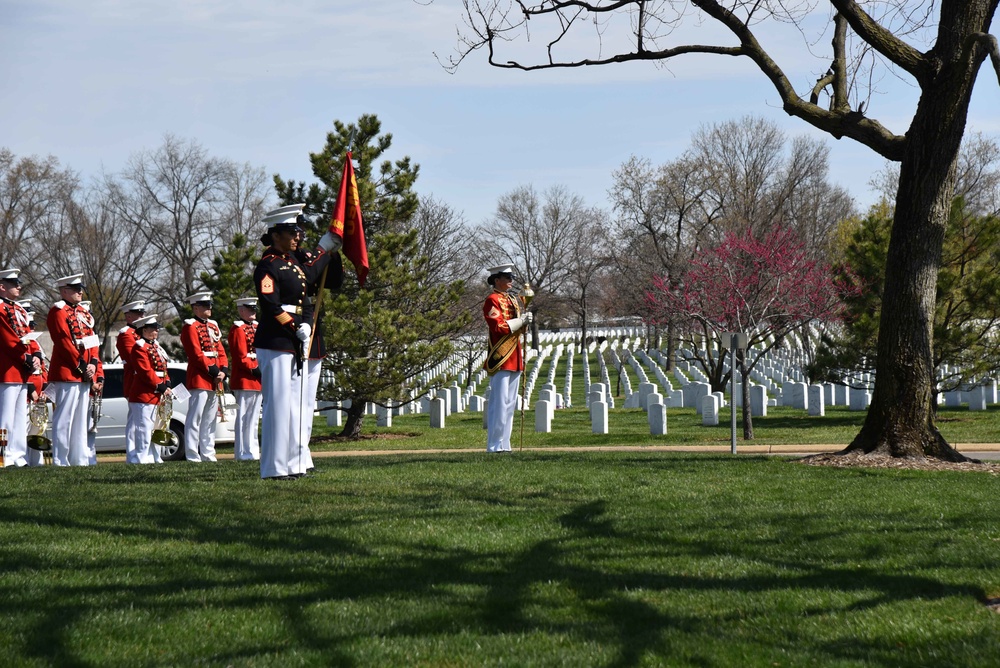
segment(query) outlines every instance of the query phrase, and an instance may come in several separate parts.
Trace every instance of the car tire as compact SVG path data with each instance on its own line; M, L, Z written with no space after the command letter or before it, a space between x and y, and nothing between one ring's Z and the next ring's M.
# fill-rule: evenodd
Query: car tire
M170 425L170 431L175 435L177 443L176 446L161 446L161 456L164 461L179 461L185 459L184 430L184 424L177 420L171 420Z

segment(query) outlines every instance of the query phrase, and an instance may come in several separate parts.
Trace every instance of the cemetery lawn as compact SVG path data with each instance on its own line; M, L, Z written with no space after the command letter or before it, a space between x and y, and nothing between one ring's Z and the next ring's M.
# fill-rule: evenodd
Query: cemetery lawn
M775 457L651 452L527 452L509 455L404 453L375 457L319 458L317 474L292 482L261 481L253 463L169 464L146 467L105 462L93 468L3 470L0 540L4 567L0 573L0 665L9 666L645 666L999 666L1000 616L986 605L1000 596L1000 497L997 478L989 473L808 467Z
M589 446L728 446L731 441L730 413L728 407L720 410L720 425L705 427L693 408L667 409L668 433L662 436L650 436L646 413L639 409L609 409L609 434L593 435L587 408L575 408L556 410L550 433L535 433L535 411L526 409L524 417L523 448ZM353 441L336 438L340 427L327 427L321 417L315 421L313 450L381 450L485 448L486 436L481 413L464 412L447 416L445 429L431 429L427 414L395 416L391 427L377 427L374 415L365 416L363 440ZM780 407L768 409L768 416L753 418L755 439L743 441L741 410L737 412L737 445L830 445L831 452L846 447L857 434L864 420L865 412L851 411L846 407L827 407L825 417L811 417L802 409ZM970 411L967 407L939 408L937 425L944 436L951 444L1000 443L1000 405L990 405L986 411ZM520 442L520 414L516 413L511 443L516 451Z

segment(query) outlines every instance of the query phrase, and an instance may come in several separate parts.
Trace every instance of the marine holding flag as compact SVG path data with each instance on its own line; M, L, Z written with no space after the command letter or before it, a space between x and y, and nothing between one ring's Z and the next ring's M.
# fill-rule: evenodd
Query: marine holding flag
M262 433L260 445L260 466L262 479L291 480L305 474L309 466L305 422L312 420L312 413L306 410L311 401L306 395L305 369L313 326L306 318L309 286L319 281L334 252L342 246L342 239L331 230L324 235L311 260L303 265L295 255L298 245L298 226L304 204L294 204L268 212L264 219L267 230L260 240L267 247L254 272L254 282L258 299L259 315L255 343L258 364L262 374Z

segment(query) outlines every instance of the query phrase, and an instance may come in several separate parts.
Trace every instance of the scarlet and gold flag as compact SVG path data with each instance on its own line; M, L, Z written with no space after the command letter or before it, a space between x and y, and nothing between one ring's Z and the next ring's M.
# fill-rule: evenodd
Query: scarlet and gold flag
M337 202L329 229L330 233L341 237L343 241L342 252L354 265L360 286L364 285L369 269L366 242L364 234L357 184L353 166L351 152L347 152Z

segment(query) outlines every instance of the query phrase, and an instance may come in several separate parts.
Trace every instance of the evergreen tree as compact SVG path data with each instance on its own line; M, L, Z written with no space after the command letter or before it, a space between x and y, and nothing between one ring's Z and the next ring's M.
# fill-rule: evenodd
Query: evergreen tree
M1000 366L1000 341L993 333L1000 319L1000 218L993 215L982 216L969 213L962 197L952 201L944 240L941 266L937 277L933 361L938 384L934 391L953 389L987 375ZM843 251L844 259L838 270L843 280L851 282L856 288L845 300L844 328L839 336L826 336L821 343L816 362L809 372L813 377L850 383L858 371L873 370L875 366L879 322L882 309L881 286L885 277L892 218L892 208L884 203L875 206L864 219L851 225Z
M254 268L260 256L260 246L251 245L243 234L237 233L230 244L217 253L212 261L213 268L211 272L202 272L201 279L207 290L213 291L213 312L212 319L216 321L225 335L232 322L238 318L236 299L255 296L255 288L252 277Z
M323 384L319 393L325 399L335 401L351 400L342 436L358 437L362 426L365 405L370 402L391 407L412 399L408 387L425 393L430 386L416 387L415 378L448 358L452 350L451 340L468 321L468 314L453 315L464 288L462 281L431 284L411 220L418 206L418 195L411 189L420 169L407 158L382 161L376 172L374 166L391 145L391 134L380 135L381 125L375 115L363 115L355 125L334 121L335 132L328 133L323 151L309 155L318 183L308 185L274 176L276 191L283 204L306 202L310 210L320 214L308 235L315 238L325 231L336 202L346 150L351 147L356 166L359 196L368 246L370 272L363 289L349 275L337 295L326 295L323 305L326 352L325 369L333 372L334 382Z

